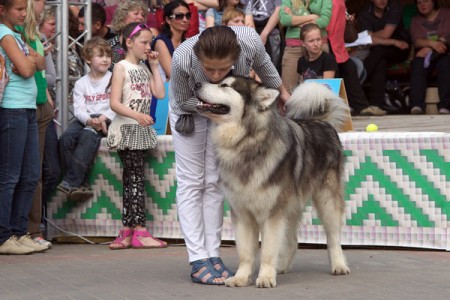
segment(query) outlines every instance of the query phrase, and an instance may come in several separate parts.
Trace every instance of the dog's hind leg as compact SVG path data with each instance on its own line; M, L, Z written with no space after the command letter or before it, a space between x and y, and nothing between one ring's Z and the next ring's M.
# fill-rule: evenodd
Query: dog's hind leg
M255 259L259 248L259 232L257 224L253 217L247 214L248 215L241 214L241 215L233 218L236 243L239 259L239 266L235 276L227 279L225 283L227 286L238 287L247 286L252 283L251 276L252 276Z
M325 230L327 238L327 245L328 253L331 265L331 272L335 275L345 275L350 273L350 270L347 265L346 260L341 247L341 231L344 209L344 201L340 183L332 181L325 180L325 183L317 190L313 196L313 200Z

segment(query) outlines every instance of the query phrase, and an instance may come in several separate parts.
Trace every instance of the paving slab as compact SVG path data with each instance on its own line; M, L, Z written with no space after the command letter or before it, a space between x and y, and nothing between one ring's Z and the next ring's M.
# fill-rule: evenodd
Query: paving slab
M165 249L130 250L111 251L104 245L72 244L54 244L54 248L44 253L25 256L0 256L0 299L138 299L212 299L216 300L247 299L418 299L450 299L450 252L440 251L401 249L394 250L381 248L367 249L344 249L352 272L349 276L334 276L330 274L326 250L321 248L300 248L297 253L290 273L281 275L277 277L278 287L270 289L260 289L253 286L238 288L232 288L221 286L206 286L192 283L189 276L190 270L185 247L172 245ZM232 269L236 269L238 261L235 247L222 247L222 258Z

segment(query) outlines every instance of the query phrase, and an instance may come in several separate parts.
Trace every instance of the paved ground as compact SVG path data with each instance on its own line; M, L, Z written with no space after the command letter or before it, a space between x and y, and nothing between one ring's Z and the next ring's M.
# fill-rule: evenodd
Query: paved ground
M242 288L232 288L200 285L191 283L189 276L190 268L187 262L186 250L184 246L171 246L165 249L109 251L104 245L56 244L53 249L45 253L26 256L0 256L0 299L133 299L212 299L216 300L247 299L437 299L450 299L450 252L415 250L349 249L345 250L352 272L349 276L331 276L329 272L326 249L299 249L291 273L278 276L278 287L271 289L259 289L254 286ZM233 268L237 268L237 256L235 247L223 247L222 252L223 260Z

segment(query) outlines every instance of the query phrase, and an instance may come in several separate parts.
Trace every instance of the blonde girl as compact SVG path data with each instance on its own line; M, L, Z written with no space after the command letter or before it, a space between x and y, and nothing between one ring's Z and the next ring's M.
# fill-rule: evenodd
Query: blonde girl
M27 16L25 20L25 25L17 28L24 36L28 45L37 52L38 71L34 75L38 92L36 100L37 108L38 137L39 147L40 166L42 166L46 130L53 118L54 105L47 88L47 83L45 69L46 67L46 48L41 41L41 35L38 30L38 23L41 15L45 8L46 0L27 0ZM29 216L28 231L32 239L40 244L50 249L51 243L43 239L43 234L40 228L42 216L42 181L40 178L33 199L33 204ZM49 55L47 63L53 63Z
M108 131L107 143L110 149L116 149L123 164L123 212L122 219L123 227L115 241L110 244L110 249L114 250L130 248L160 248L167 247L166 243L155 238L146 230L144 172L144 160L148 150L156 147L156 133L152 126L155 122L148 113L153 96L160 99L165 97L165 88L159 70L158 53L151 50L150 46L153 36L151 30L144 24L134 22L125 26L122 32L123 40L122 46L126 51L125 59L116 64L113 71L110 101L111 108L117 115L113 120ZM147 60L151 70L149 70L142 60Z
M15 26L23 26L26 16L27 0L0 0L0 52L6 60L6 70L10 77L9 81L4 90L3 98L0 103L0 240L0 254L27 254L47 250L35 242L27 235L28 217L32 203L33 196L39 177L39 157L36 112L36 103L37 89L34 76L37 69L36 52L29 48L22 39L20 33L15 30Z

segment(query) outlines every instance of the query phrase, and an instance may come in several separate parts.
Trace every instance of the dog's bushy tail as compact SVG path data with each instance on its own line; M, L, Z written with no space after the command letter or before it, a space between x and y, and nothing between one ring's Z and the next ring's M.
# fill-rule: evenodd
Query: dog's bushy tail
M315 82L308 82L308 81L299 85L293 92L291 96L285 105L287 117L296 120L301 120L312 119L321 120L330 123L338 132L342 130L344 123L349 117L349 108L342 98L333 93L329 88L322 84Z

